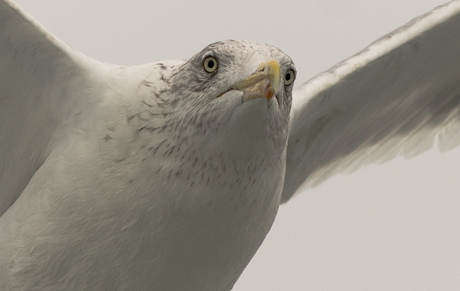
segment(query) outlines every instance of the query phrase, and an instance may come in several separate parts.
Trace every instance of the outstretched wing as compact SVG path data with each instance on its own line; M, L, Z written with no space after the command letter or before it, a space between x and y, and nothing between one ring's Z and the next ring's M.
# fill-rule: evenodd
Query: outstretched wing
M316 184L339 172L352 171L368 163L385 161L400 155L410 157L429 149L437 141L442 151L458 145L460 137L460 1L453 1L413 20L404 26L378 40L364 50L300 86L294 91L290 133L287 151L287 165L285 182L282 200L286 202L299 188Z
M81 94L90 83L90 78L94 73L97 63L72 49L58 40L15 4L8 0L0 0L0 216L5 212L21 193L28 183L31 177L46 159L53 144L59 137L59 129L63 127L69 115L79 110L76 100L84 98Z

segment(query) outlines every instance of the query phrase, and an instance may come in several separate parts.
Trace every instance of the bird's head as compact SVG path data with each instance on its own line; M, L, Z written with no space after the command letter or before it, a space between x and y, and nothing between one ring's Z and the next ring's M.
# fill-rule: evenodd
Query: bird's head
M162 100L161 109L165 117L163 131L182 140L191 138L204 149L212 144L213 147L225 144L226 148L240 149L246 153L263 150L266 145L283 150L286 144L290 110L292 99L292 90L296 72L292 60L280 50L268 45L241 41L227 40L209 45L187 61L175 66L168 75L162 75L167 86L156 94Z

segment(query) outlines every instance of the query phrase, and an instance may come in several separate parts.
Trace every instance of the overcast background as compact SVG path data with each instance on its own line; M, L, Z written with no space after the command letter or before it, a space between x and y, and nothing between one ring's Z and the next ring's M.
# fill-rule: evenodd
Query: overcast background
M235 286L235 291L268 290L460 290L460 179L460 149L443 154L433 150L411 160L397 159L383 165L368 166L352 174L335 176L316 188L308 190L281 207L276 221L266 240ZM96 59L115 64L132 65L168 59L187 59L210 43L225 39L239 39L272 44L291 56L298 69L297 85L362 49L374 40L445 1L427 0L368 0L230 1L208 0L204 1L88 0L16 0L19 4L58 37L75 48Z

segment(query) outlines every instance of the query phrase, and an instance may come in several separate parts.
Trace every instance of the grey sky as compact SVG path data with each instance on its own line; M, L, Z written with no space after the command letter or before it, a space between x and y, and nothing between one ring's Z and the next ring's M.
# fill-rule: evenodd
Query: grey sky
M381 165L367 167L350 175L337 176L295 198L281 208L272 230L263 245L234 288L235 291L267 290L458 290L460 285L460 179L460 149L441 155L433 150L409 161L400 159ZM186 1L54 0L16 0L22 7L65 42L92 57L106 62L130 65L176 58L187 59L213 41L234 38L267 43L277 46L292 57L298 69L297 85L362 49L372 41L445 1L439 0L399 0L235 1Z

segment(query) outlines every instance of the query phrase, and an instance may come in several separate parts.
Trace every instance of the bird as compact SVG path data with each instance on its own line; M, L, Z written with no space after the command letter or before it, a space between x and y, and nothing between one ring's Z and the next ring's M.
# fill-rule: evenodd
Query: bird
M102 64L71 49L56 39L12 2L4 1L1 5L2 60L1 137L2 162L1 206L6 212L0 217L3 267L0 277L5 290L151 290L230 290L269 230L280 202L285 202L302 186L319 182L346 168L397 155L404 146L411 155L421 149L415 146L432 142L437 133L455 124L458 105L458 65L450 58L460 50L454 35L458 30L458 2L453 2L417 19L373 44L362 52L294 90L295 67L289 57L274 47L239 41L226 41L212 44L187 61L168 61L134 67L125 67ZM450 148L453 134L451 130L444 140Z

